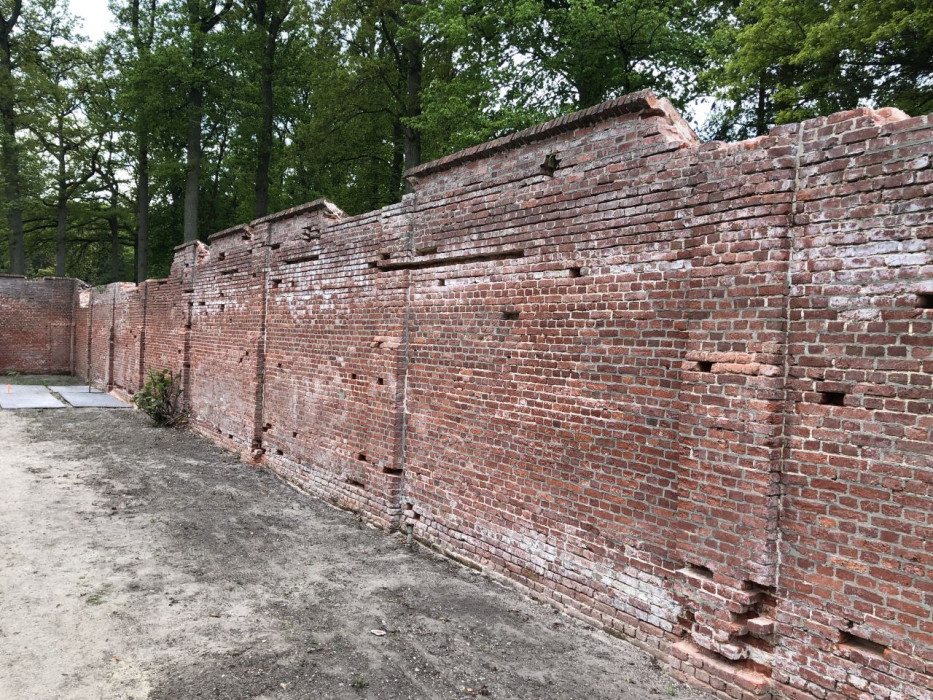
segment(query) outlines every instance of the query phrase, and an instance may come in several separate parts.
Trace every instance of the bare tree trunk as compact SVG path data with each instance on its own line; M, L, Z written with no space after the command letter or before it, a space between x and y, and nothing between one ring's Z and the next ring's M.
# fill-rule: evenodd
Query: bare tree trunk
M55 276L60 277L66 277L67 220L67 208L68 198L60 184L56 207L57 220L56 229L56 259Z
M137 223L136 260L136 283L143 283L148 277L148 244L149 222L149 162L148 158L149 142L149 134L141 131L139 135L137 195Z
M10 271L14 274L25 275L24 227L20 199L21 194L20 187L19 153L16 138L16 125L12 68L13 64L10 41L13 29L18 21L22 7L22 0L15 0L9 16L0 15L0 118L3 124L3 131L0 135L0 151L3 161L5 185L4 192L7 208L7 222L10 232Z
M183 225L184 237L184 242L191 242L198 239L198 220L200 169L202 152L201 135L202 106L203 102L203 87L195 84L189 91L187 134L187 174L185 192Z
M119 224L117 214L111 213L107 218L108 225L110 230L111 266L111 282L118 282L122 280L123 272L122 245L119 235Z
M421 103L423 60L423 47L420 38L413 36L405 41L404 45L407 67L407 94L406 117L411 118L421 116ZM406 169L411 169L421 164L421 134L419 130L409 125L404 125L404 160Z
M262 101L262 114L261 127L258 136L258 155L255 190L256 204L255 214L257 218L264 216L268 213L269 199L269 174L273 141L272 134L274 113L273 90L273 76L277 37L270 27L262 59L260 86Z

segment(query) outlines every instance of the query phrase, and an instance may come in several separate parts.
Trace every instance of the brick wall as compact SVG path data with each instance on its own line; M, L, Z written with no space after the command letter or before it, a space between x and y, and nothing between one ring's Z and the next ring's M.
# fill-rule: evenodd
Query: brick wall
M72 352L73 304L77 282L71 279L47 278L40 280L27 280L21 277L0 275L0 373L17 372L32 374L69 374L72 370Z
M642 92L425 165L408 173L414 189L400 204L354 218L321 200L179 247L170 278L82 293L75 304L75 372L131 394L147 367L181 372L195 430L320 496L511 582L605 629L626 635L669 662L676 673L735 698L933 698L933 448L933 371L933 182L931 117L909 118L893 110L859 110L777 128L765 137L735 144L701 144L668 103Z

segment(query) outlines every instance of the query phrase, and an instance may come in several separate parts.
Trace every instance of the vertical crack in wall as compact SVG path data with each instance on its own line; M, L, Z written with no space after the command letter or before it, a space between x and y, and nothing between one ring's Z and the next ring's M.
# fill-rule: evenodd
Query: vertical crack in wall
M255 366L255 390L253 431L251 453L254 459L260 459L264 451L263 444L264 387L265 379L268 307L269 301L269 284L271 263L272 227L267 225L265 233L265 241L262 247L263 256L261 273L262 277L260 288L260 321L259 336L257 342Z
M792 318L791 311L793 296L792 289L794 256L797 236L798 195L801 183L800 171L805 123L800 123L797 128L793 186L789 219L785 236L787 257L785 275L785 302L783 310L784 338L782 353L783 364L782 439L778 465L778 483L776 535L775 546L774 587L779 592L782 563L782 553L783 537L782 519L785 503L785 487L784 478L790 450L790 436L795 409L790 384L790 342Z

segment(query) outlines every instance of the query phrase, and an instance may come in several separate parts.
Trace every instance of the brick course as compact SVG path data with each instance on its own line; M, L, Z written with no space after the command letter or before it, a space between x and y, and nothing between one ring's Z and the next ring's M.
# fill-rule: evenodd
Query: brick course
M641 92L410 170L413 191L400 204L353 218L323 199L214 235L208 244L180 246L169 279L77 293L74 303L74 371L130 395L148 367L182 372L194 429L312 492L388 528L401 528L426 543L651 650L684 677L732 698L933 698L933 448L933 327L933 166L933 118L862 109L776 128L768 136L736 144L700 143L667 102ZM28 312L0 285L0 325L16 329Z

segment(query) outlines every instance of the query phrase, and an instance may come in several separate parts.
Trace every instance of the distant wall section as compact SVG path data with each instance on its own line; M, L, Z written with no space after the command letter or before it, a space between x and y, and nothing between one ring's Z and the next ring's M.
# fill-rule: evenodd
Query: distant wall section
M0 373L17 372L33 374L70 374L73 369L73 340L75 292L79 284L75 279L47 278L40 280L28 280L21 277L0 275Z

